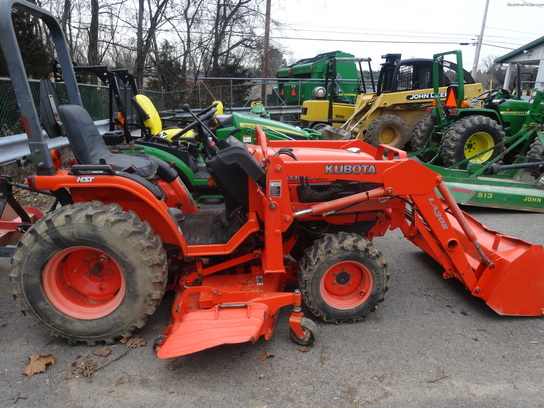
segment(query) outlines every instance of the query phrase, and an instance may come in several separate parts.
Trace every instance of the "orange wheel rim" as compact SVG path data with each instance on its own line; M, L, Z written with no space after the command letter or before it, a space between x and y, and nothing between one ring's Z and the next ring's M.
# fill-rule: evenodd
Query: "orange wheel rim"
M99 319L112 313L121 303L124 297L126 284L125 279L120 267L110 256L105 253L90 247L79 246L67 248L54 255L47 263L43 272L42 281L45 294L53 306L62 313L71 317L84 320Z
M361 305L367 300L371 293L374 283L372 274L364 265L358 262L350 261L344 261L336 264L327 270L323 276L320 283L320 288L322 297L326 303L335 308L340 309L350 309Z

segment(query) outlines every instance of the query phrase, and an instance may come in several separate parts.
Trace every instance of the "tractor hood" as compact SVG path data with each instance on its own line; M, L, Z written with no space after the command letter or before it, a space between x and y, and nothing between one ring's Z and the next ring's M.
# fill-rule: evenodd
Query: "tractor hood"
M217 128L217 136L221 139L226 138L229 133L236 128L241 129L240 133L242 134L243 141L247 143L254 143L254 131L256 126L260 126L264 131L270 140L289 140L293 139L300 140L315 140L322 139L322 134L316 130L310 129L305 129L278 121L250 114L243 114L235 112L228 116L226 115L221 119L222 125Z

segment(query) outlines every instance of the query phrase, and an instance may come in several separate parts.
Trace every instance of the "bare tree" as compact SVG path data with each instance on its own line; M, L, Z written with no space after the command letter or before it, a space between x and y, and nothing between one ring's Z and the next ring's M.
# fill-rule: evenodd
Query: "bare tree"
M216 0L209 2L208 9L208 13L211 17L211 22L209 40L207 50L208 66L204 68L207 75L216 75L220 70L220 64L224 64L233 63L240 58L240 53L255 48L256 43L259 38L255 33L255 24L262 18L262 13L259 12L258 5L261 1L251 0Z
M213 76L250 77L259 73L263 52L264 0L66 0L40 0L43 6L59 17L70 47L74 61L78 64L106 64L113 67L133 69L141 87L145 72L152 72L158 79L153 83L163 89L184 88L190 86L191 79Z
M88 64L92 66L92 65L96 65L99 63L98 58L98 51L99 29L99 0L90 0L91 12L91 19L88 31L89 40L88 41Z
M504 80L505 74L505 70L502 66L498 64L494 64L494 60L498 57L493 55L487 55L481 62L480 67L474 79L478 82L482 83L486 89L497 88Z
M156 52L158 48L156 38L157 33L168 20L167 13L170 0L138 0L137 26L136 29L137 44L135 66L135 73L140 86L142 82L145 69L145 64L150 52L153 48Z

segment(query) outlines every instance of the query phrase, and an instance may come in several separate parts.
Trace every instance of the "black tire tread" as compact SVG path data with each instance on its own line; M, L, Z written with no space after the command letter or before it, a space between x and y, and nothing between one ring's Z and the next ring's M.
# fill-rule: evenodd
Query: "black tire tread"
M544 147L537 136L531 144L527 153L527 157L536 161L544 161ZM544 166L537 166L539 167L532 168L530 174L535 178L539 177L542 174Z
M413 152L419 151L425 147L429 147L427 145L429 138L432 133L437 121L436 115L432 114L423 117L417 124L412 134L411 139L411 147ZM432 160L436 154L433 152L426 152L416 156L419 160L426 163Z
M327 234L322 238L315 241L313 246L309 248L300 263L299 280L299 286L305 303L315 316L326 322L338 324L343 323L352 323L361 320L369 313L376 310L378 304L384 301L384 296L388 289L389 272L386 261L381 252L374 244L357 234L342 232L335 234ZM339 249L352 250L358 251L365 254L375 262L381 270L383 274L383 291L378 294L376 301L372 304L367 304L364 312L356 316L348 318L339 318L328 315L316 307L314 296L309 289L310 280L312 279L312 272L321 261L338 252Z
M445 166L452 166L462 160L459 151L465 146L460 146L463 140L467 135L471 135L475 133L474 129L480 127L486 127L491 131L497 132L500 141L504 140L506 134L500 125L494 120L489 117L481 115L471 115L460 119L453 124L446 132L441 142L440 153ZM492 157L493 158L501 154L505 147L497 146L494 151Z
M20 240L11 261L12 269L9 277L12 285L14 298L18 300L24 314L32 317L37 326L44 328L54 337L62 337L72 343L85 342L90 345L103 341L107 343L111 343L120 337L126 338L130 336L134 330L142 328L158 306L164 293L167 279L167 264L166 255L160 239L153 231L148 223L140 221L139 217L132 211L123 211L120 206L113 204L106 205L95 201L64 206L40 219ZM49 324L36 314L31 305L23 287L23 275L27 272L23 270L24 259L29 257L31 251L41 244L48 236L43 234L52 228L68 225L82 225L90 223L97 227L105 227L112 231L128 244L140 252L142 265L147 269L150 283L150 288L144 299L145 303L140 314L133 317L129 323L121 325L116 331L99 338L75 337L52 328Z
M385 114L374 119L368 126L365 132L365 141L375 147L381 144L379 137L380 131L383 127L396 127L399 132L399 140L395 144L390 146L401 149L409 142L410 137L406 123L398 116L389 114Z

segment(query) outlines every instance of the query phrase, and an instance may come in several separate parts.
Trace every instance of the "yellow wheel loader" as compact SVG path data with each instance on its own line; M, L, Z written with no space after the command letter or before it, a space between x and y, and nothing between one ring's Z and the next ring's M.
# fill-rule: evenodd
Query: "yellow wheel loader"
M414 59L400 60L401 54L387 54L381 68L376 93L359 93L355 105L339 104L328 101L304 101L301 119L301 123L306 127L321 129L325 137L335 139L340 134L344 139L347 135L364 140L374 146L385 144L402 149L409 142L412 131L431 105L434 97L432 59ZM457 78L455 62L443 61L440 71L439 90L441 97L445 99L447 87L452 83L452 78ZM482 85L475 82L469 73L464 70L465 98L470 100L483 92ZM351 106L353 110L348 119L336 119L339 115L344 117ZM328 103L327 116L324 115L323 102ZM335 129L335 125L342 130ZM339 126L340 121L345 122Z

